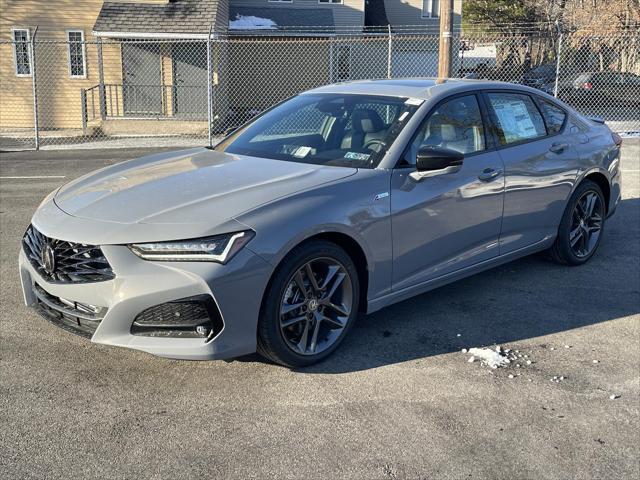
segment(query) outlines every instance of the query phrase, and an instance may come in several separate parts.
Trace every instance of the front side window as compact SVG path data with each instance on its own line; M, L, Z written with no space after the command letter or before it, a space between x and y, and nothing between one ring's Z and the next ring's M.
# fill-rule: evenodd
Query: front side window
M13 32L15 68L16 75L21 76L31 76L31 71L29 33L28 29L14 29Z
M405 98L352 94L303 94L287 101L264 114L220 143L215 150L242 155L311 164L365 168L375 168L419 106L419 102L409 101Z
M411 165L415 165L418 151L423 147L435 147L455 150L466 155L485 150L485 141L483 125L480 109L475 94L451 99L437 107L422 124L409 146L404 157L405 162Z
M503 93L488 93L489 102L495 114L496 126L499 139L501 145L507 145L546 136L545 124L542 117L532 99L528 96L523 94Z
M86 76L85 52L84 41L84 35L83 31L67 31L68 51L69 73L70 77L76 77L85 78Z
M544 119L546 124L547 130L550 135L558 133L561 131L566 119L566 113L560 108L545 100L539 99L539 102Z

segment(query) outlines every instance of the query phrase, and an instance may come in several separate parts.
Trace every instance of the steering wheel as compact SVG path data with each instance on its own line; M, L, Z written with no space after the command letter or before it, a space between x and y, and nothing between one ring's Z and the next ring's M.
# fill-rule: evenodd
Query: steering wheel
M387 146L385 142L381 140L377 139L371 139L366 142L363 146L364 149L369 149L378 152L383 148ZM374 145L378 145L379 147L378 149L372 148Z

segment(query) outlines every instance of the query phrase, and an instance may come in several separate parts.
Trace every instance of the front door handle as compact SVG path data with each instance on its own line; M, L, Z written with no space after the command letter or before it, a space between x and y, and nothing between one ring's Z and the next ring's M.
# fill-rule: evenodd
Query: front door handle
M553 152L554 153L561 153L565 150L569 148L569 145L565 143L553 143L549 149L549 151Z
M498 170L490 168L485 168L482 172L478 177L479 180L487 182L492 180L496 178L500 175L502 174L502 170L498 169Z

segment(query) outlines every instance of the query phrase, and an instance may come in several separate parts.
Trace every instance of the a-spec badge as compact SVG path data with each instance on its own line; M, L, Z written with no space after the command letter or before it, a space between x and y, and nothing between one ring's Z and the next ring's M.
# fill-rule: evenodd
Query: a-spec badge
M383 192L376 195L375 194L374 201L375 201L388 197L389 197L389 192Z

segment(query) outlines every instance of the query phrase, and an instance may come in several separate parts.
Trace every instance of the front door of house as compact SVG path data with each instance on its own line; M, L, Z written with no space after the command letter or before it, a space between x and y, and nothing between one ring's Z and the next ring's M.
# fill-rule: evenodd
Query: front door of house
M207 55L206 42L186 42L184 43L174 43L172 48L173 56L174 90L174 114L178 117L187 119L202 120L206 119L208 110L207 99Z
M123 101L125 116L137 116L160 115L162 111L163 86L161 80L161 67L160 44L154 43L137 42L122 44L123 86Z

